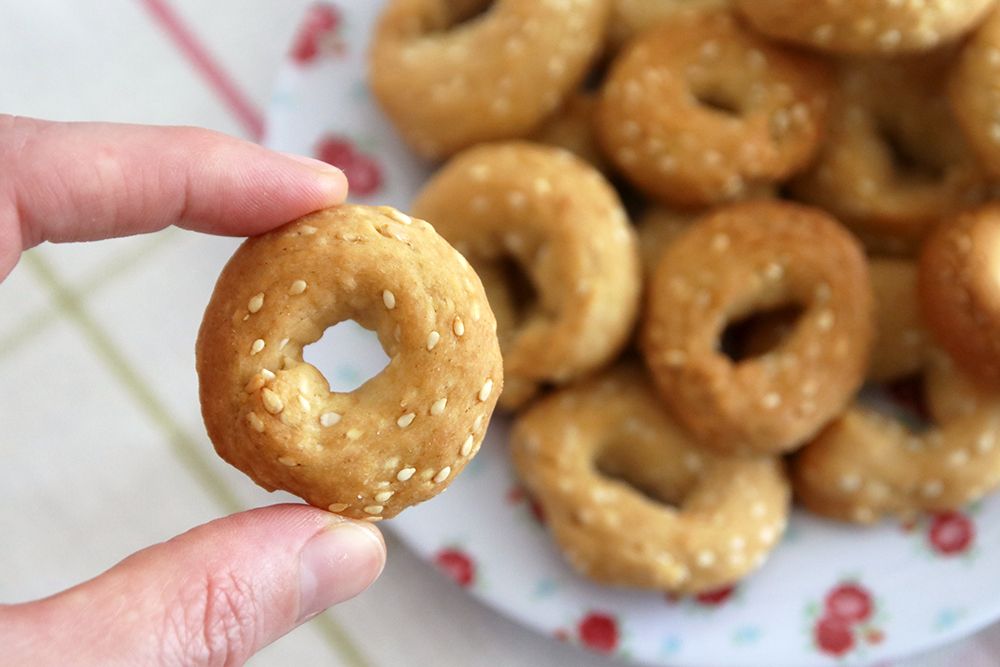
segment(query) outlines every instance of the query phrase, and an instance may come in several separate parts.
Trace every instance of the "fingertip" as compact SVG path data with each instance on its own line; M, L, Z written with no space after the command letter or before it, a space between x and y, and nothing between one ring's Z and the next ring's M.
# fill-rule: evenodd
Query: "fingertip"
M327 206L332 206L342 203L346 198L348 191L348 182L343 171L335 166L321 160L297 154L281 152L281 155L301 165L308 167L316 180L323 200Z
M364 591L379 577L384 567L386 554L384 541L380 532L370 524L343 519L333 521L328 527L314 535L304 546L300 554L300 591L299 622L304 621L332 606L354 597Z

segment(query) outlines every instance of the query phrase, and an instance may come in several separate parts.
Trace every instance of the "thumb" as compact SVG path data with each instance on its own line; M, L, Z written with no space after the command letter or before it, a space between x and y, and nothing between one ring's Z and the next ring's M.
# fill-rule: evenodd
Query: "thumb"
M281 505L245 512L208 523L171 540L136 553L98 577L52 597L30 603L0 607L0 641L12 664L52 664L113 665L117 664L208 665L242 664L255 652L328 607L351 598L367 588L382 571L386 548L378 530L372 524L353 522L305 505Z

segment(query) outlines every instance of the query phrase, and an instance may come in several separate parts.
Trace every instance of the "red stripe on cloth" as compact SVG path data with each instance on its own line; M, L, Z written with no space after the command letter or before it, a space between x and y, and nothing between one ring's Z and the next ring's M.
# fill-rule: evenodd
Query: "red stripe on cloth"
M171 6L168 0L140 0L161 27L215 91L242 125L249 136L256 140L263 136L264 128L263 115L240 88L233 78L229 76L194 33Z

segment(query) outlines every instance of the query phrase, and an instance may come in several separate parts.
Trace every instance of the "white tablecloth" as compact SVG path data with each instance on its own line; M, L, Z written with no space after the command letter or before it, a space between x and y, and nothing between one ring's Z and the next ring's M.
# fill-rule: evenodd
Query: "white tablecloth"
M5 457L0 472L3 503L0 507L0 601L13 602L43 596L99 573L128 553L217 516L250 506L275 502L214 456L199 417L193 359L194 337L210 287L236 242L171 230L153 236L70 246L46 246L30 251L0 289L0 441ZM307 3L303 0L30 0L0 0L0 112L54 119L198 125L257 139L273 77ZM389 566L374 588L285 637L253 660L255 665L446 666L456 665L609 665L608 661L535 635L482 606L389 538ZM1000 665L1000 625L954 646L896 663L908 667Z

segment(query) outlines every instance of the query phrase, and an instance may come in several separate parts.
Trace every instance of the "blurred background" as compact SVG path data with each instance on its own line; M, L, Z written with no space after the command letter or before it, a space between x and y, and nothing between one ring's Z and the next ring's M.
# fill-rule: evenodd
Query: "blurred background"
M193 359L194 339L211 286L237 242L170 230L155 235L99 243L41 247L27 253L0 290L0 422L4 459L0 513L0 602L17 602L48 595L99 573L129 553L220 515L284 499L261 492L215 456L201 426ZM310 2L303 0L108 0L85 2L66 0L0 1L0 112L60 120L95 120L200 126L259 141L266 135L264 115L275 79ZM385 574L371 590L280 640L253 660L256 665L434 666L465 665L609 665L608 660L529 632L479 603L392 538L387 533L390 555ZM896 663L902 667L1000 665L1000 631L994 628L940 652Z

